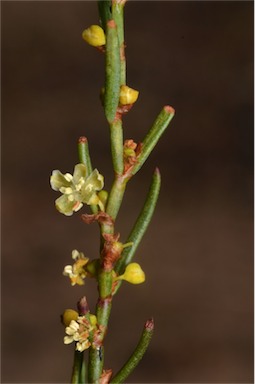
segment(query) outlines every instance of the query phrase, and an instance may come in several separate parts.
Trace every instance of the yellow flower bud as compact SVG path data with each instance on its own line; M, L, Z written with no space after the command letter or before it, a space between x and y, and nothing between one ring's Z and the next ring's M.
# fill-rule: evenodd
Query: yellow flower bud
M61 316L61 320L64 326L68 327L72 320L74 320L76 321L79 315L77 314L79 313L72 309L66 309L62 315Z
M105 190L101 190L98 194L99 199L101 203L103 210L105 210L106 204L108 197L108 192Z
M139 284L144 282L145 280L145 274L138 263L130 263L126 268L124 274L120 276L119 276L114 280L125 280L130 283L133 284Z
M95 315L91 314L90 313L89 318L90 322L92 326L95 326L97 323L97 317Z
M124 148L124 155L127 157L135 157L136 155L135 151L133 149L129 148Z
M89 274L89 277L96 277L99 269L100 264L99 259L94 259L90 261L86 266L86 272L90 273Z
M122 85L120 89L120 94L119 101L121 105L127 105L135 103L138 98L139 92L136 90L129 87L125 85Z
M82 36L85 41L92 46L97 47L103 46L106 43L104 31L100 26L96 25L91 25L90 27L86 29L82 32Z

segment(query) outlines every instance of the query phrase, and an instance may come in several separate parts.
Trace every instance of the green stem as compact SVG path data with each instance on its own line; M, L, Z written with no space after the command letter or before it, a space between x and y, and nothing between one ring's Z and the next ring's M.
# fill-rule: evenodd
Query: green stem
M113 166L114 170L117 175L121 175L123 172L124 165L123 164L123 134L122 123L121 119L115 119L114 122L110 123L110 132L111 146L112 156Z
M138 364L144 355L148 347L152 337L154 328L154 324L153 319L151 319L146 322L142 335L138 344L135 350L126 363L121 369L112 379L110 382L111 384L116 383L114 384L119 384L125 382L126 379L132 372Z
M173 108L169 106L165 106L157 117L150 130L146 136L142 143L142 149L141 153L138 158L138 161L131 171L132 175L136 174L140 169L152 151L162 135L165 131L173 117L175 112Z
M126 184L128 180L126 177L122 176L116 176L109 195L106 209L106 213L110 216L111 216L113 220L115 220L119 211L123 198L126 186Z
M146 231L152 218L155 209L159 194L161 182L161 178L160 173L157 167L153 175L152 180L148 194L145 202L140 213L130 234L127 239L126 243L132 242L134 244L130 247L128 247L123 250L122 255L115 267L115 271L119 274L122 274L127 264L131 262L134 255L140 242ZM121 284L121 280L118 286Z
M121 65L120 74L120 84L125 86L126 82L126 65L125 52L124 31L124 9L125 1L123 2L118 1L120 0L113 0L112 3L112 16L117 26L118 37L119 41Z
M74 361L72 375L71 383L74 384L83 384L80 379L81 379L81 375L83 360L83 352L78 352L80 351L75 350L74 355Z
M99 383L100 377L102 373L104 360L104 349L102 345L100 356L97 349L91 347L89 353L89 358L88 377L89 383ZM97 306L96 313L98 323L102 328L102 332L100 336L100 341L103 343L104 338L107 330L111 309L111 297L103 299L99 299Z
M107 121L111 124L114 120L116 116L117 108L119 103L120 81L120 52L119 43L116 24L114 20L109 20L106 25L106 43L105 62L106 70L105 83L104 106L105 114Z

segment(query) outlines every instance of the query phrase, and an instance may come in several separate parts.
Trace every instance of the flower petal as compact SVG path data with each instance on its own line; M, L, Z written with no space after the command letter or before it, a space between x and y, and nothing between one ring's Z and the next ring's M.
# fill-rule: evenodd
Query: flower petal
M53 170L50 180L50 183L53 190L57 191L62 187L69 187L70 185L70 181L68 181L62 173L58 170Z
M92 184L94 190L99 191L103 188L104 184L104 177L99 173L97 169L95 169L88 177L86 180L86 184Z
M74 169L73 179L73 183L76 184L78 184L79 183L81 178L84 178L85 180L87 172L86 167L84 164L77 164Z
M64 267L63 274L64 276L68 276L73 275L73 267L71 265L67 265Z
M82 253L81 253L77 250L75 248L72 252L72 258L75 260L81 257L83 256L79 256L84 254Z
M85 351L84 350L89 348L91 344L89 341L90 340L84 340L86 341L78 342L76 346L76 350L80 351L81 352Z
M74 202L73 202L69 200L67 195L62 195L55 201L56 209L61 213L62 213L67 216L71 216L73 213Z
M72 336L65 336L64 339L64 344L69 344L73 342L74 341Z

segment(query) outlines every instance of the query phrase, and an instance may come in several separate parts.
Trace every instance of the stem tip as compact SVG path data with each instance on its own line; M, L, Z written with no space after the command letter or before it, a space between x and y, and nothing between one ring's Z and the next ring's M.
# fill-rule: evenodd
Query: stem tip
M156 167L154 172L155 174L160 176L160 171L158 167Z
M164 107L165 112L169 113L170 114L175 114L175 111L173 107L167 105L167 106Z
M145 324L145 326L144 326L147 331L151 331L151 333L154 329L154 321L152 317L151 319L147 320Z
M87 143L88 141L86 137L85 136L81 136L78 140L78 144L83 143Z

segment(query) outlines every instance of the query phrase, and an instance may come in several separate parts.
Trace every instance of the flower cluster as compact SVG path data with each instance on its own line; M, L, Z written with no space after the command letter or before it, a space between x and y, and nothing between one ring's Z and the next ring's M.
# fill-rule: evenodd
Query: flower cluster
M73 176L69 173L63 174L58 170L54 170L51 175L50 182L52 189L56 191L60 191L63 195L58 198L55 202L56 207L59 212L67 216L71 216L75 210L75 212L82 208L83 204L92 205L99 205L100 207L101 202L96 192L102 190L104 183L104 179L102 175L101 175L96 168L90 175L87 174L87 170L85 164L77 164L74 169Z
M93 335L97 330L97 321L96 316L92 315L87 316L80 316L75 320L71 320L70 324L65 328L66 335L64 338L64 344L69 344L76 341L76 350L82 352L87 349L91 346L91 342L93 339Z
M83 253L73 249L72 253L72 257L75 261L73 265L69 265L65 266L63 273L64 276L68 276L69 277L71 281L71 285L73 286L76 284L80 285L84 285L84 279L87 275L87 273L85 269L84 268L87 263L88 263L89 259L85 257Z

